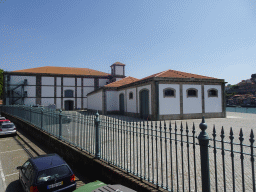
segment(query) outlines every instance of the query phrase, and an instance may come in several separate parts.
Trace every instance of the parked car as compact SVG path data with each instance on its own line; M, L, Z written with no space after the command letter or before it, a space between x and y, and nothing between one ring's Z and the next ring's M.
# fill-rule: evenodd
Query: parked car
M90 183L83 185L85 186L80 187L73 192L118 192L116 191L125 192L137 192L129 188L119 184L112 185L108 185L100 181L95 181Z
M59 192L73 191L76 189L76 185L75 176L73 172L66 162L57 154L53 154L41 155L41 156L30 158L21 166L16 167L19 171L19 179L23 188L25 192L54 192L52 191Z
M0 135L8 135L12 134L10 135L15 135L17 134L16 127L12 122L3 122L0 127Z
M0 116L0 120L5 120L7 118Z
M0 120L0 127L3 122L8 123L12 122L8 119L4 119L6 120Z

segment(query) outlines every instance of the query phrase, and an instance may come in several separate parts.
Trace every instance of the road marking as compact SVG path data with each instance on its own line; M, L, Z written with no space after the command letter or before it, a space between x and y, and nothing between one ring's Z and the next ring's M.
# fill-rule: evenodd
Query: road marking
M12 139L1 139L0 141L7 141Z
M7 190L6 189L5 176L3 172L1 161L0 162L0 178L2 179L3 185L3 191ZM1 187L0 189L1 191Z
M25 150L23 149L19 149L15 150L3 152L0 152L0 154L6 153L13 152L21 150ZM26 148L24 149L28 149L30 148Z
M11 174L8 175L5 175L5 177L11 176L17 174L19 174L19 172Z

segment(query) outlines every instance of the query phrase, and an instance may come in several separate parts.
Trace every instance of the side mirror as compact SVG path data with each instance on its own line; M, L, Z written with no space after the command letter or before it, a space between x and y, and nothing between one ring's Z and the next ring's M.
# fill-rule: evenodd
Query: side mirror
M24 168L21 166L19 166L15 168L18 170Z

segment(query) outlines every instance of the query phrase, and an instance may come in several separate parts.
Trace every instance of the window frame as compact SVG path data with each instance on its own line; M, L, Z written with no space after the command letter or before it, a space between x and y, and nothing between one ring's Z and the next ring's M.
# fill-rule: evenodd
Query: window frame
M129 93L129 100L133 100L133 95L134 95L132 91L130 92Z
M70 89L66 89L68 90L64 90L64 98L74 98L74 91ZM70 96L66 96L66 92L68 91L72 91L72 96L68 97Z
M214 88L211 88L207 90L208 96L209 97L217 97L218 99L218 90ZM210 95L210 91L215 91L216 93L216 95Z
M198 90L195 88L189 88L186 90L187 98L198 98ZM189 91L192 90L196 92L196 95L189 95Z
M168 88L163 89L163 98L176 98L176 89L168 87ZM169 90L173 91L173 95L169 96L165 94L165 90L166 91Z

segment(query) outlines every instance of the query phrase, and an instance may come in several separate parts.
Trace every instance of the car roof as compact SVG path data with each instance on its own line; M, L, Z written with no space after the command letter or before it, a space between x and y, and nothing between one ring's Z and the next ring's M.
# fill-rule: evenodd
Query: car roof
M8 119L1 119L0 122L11 121Z
M38 172L39 171L47 169L58 166L65 164L67 163L57 154L55 153L52 154L42 155L37 157L33 157L28 160L37 168Z

